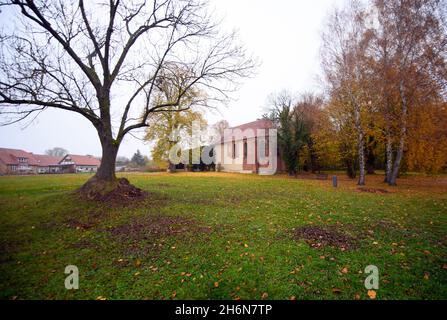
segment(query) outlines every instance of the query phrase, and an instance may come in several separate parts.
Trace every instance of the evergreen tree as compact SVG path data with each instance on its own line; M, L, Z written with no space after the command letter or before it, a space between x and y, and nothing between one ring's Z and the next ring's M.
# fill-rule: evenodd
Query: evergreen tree
M139 166L144 166L145 164L145 160L143 156L138 149L137 151L132 157L131 162L136 165Z

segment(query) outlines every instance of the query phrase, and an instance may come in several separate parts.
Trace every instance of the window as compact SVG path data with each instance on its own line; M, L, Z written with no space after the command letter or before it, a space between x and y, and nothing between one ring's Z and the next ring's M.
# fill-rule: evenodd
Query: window
M244 159L247 159L247 155L248 151L247 148L248 150L247 145L247 141L248 140L244 139L243 147L243 151Z
M267 156L268 158L269 154L269 146L270 148L269 141L269 135L267 130L265 138L265 156Z
M235 159L236 157L236 144L234 140L232 142L232 158Z

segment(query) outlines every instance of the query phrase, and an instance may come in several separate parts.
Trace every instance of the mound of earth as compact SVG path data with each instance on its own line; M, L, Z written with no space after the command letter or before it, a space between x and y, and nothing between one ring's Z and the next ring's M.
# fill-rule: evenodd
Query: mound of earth
M355 249L357 246L355 239L340 232L334 227L312 226L306 226L295 229L294 234L294 238L297 240L305 240L311 247L316 248L320 248L325 246L329 246L338 248L342 250L346 250Z
M111 186L107 185L103 185L94 181L91 183L87 182L84 186L79 189L79 193L82 198L86 198L88 200L92 200L112 206L126 206L134 204L141 200L144 200L149 194L149 193L133 185L125 178L119 178L116 183Z

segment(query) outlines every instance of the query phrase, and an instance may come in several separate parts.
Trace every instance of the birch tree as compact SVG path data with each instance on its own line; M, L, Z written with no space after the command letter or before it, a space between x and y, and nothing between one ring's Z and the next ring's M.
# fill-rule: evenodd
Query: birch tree
M356 134L356 141L359 170L359 174L358 185L365 185L365 142L362 116L363 110L366 106L365 91L363 87L366 75L366 70L364 60L365 53L368 46L367 36L365 22L366 13L357 1L351 1L348 7L341 9L335 9L333 13L329 16L325 30L322 36L323 43L322 48L322 64L329 93L330 98L343 109L346 114L352 119Z

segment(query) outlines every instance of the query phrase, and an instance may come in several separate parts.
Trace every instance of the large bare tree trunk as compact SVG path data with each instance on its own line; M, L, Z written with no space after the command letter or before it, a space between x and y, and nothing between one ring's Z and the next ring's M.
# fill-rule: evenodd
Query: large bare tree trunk
M116 181L115 168L115 164L119 146L113 143L113 140L108 139L102 143L102 155L101 164L96 173L94 177L97 180L107 181L111 182Z
M121 140L113 138L111 123L110 108L110 89L103 89L98 91L98 99L100 103L101 120L96 126L102 149L102 154L101 163L95 175L91 178L81 187L80 191L90 196L92 195L97 196L97 195L102 196L114 190L118 187L119 182L115 174L115 169L116 159Z
M119 145L111 136L100 135L100 139L102 148L102 154L101 163L95 175L88 180L80 189L79 191L90 197L102 196L112 191L118 187L120 181L116 178L115 171L115 166Z
M403 81L400 81L399 89L402 107L401 122L401 130L399 144L396 155L396 158L394 162L393 169L391 175L389 182L388 180L389 185L394 186L397 184L396 182L399 172L401 161L403 157L405 143L407 127L407 113L408 109L406 95L405 96Z

